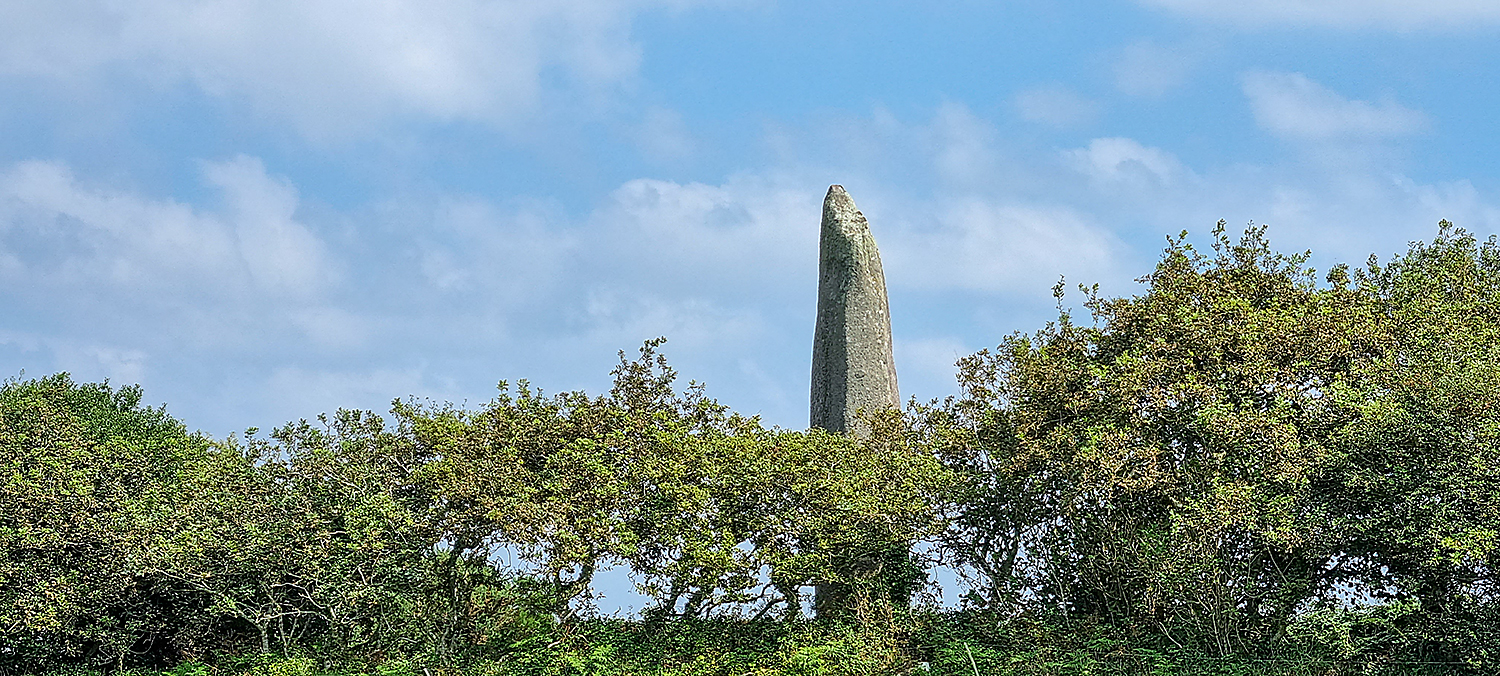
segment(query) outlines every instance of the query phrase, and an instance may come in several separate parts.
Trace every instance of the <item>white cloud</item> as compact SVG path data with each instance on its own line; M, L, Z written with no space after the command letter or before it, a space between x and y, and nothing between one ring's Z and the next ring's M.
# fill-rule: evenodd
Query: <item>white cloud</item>
M393 399L412 397L419 399L451 397L454 393L453 382L433 378L421 368L377 368L339 370L284 366L273 369L263 385L278 398L278 408L309 419L321 413L332 413L339 408L371 410L384 415Z
M718 303L696 297L700 295L684 289L664 289L661 295L610 287L596 287L588 292L583 319L592 340L597 344L629 346L646 339L664 335L678 344L691 348L727 349L753 341L764 335L767 329L763 318L753 307L721 307Z
M60 351L64 360L91 364L90 372L99 373L118 385L141 383L146 379L148 355L140 350L99 345L66 345Z
M1448 220L1467 225L1472 231L1500 231L1500 206L1487 202L1469 180L1457 180L1428 185L1418 184L1405 176L1396 176L1391 179L1394 188L1408 196L1419 209L1432 213L1443 213Z
M799 298L815 280L817 231L822 193L811 180L791 177L767 178L746 175L717 186L639 179L617 188L610 202L592 215L579 252L596 272L619 271L609 279L625 280L648 295L670 289L695 299L709 293L719 298ZM951 154L969 157L976 168L994 167L995 159L980 142L966 142L951 132L930 137L932 162L950 189L939 196L894 203L883 184L864 181L864 189L849 188L871 221L893 287L1009 295L1029 281L1062 273L1111 270L1119 242L1087 215L1067 207L996 195L984 188L980 178L966 172L950 176ZM955 111L939 112L937 127L951 127ZM990 130L958 126L983 138Z
M1359 265L1372 253L1386 255L1403 249L1408 241L1429 237L1437 221L1445 218L1479 233L1500 231L1500 208L1466 180L1425 184L1414 181L1383 161L1359 154L1303 157L1274 166L1232 165L1192 169L1170 153L1125 137L1093 140L1087 147L1062 151L1064 163L1090 182L1092 192L1079 198L1077 209L1105 222L1146 224L1151 232L1168 233L1185 228L1200 236L1221 217L1236 225L1252 220L1269 225L1272 244L1285 252L1311 248L1319 265L1343 262Z
M289 320L299 328L311 340L320 345L344 349L361 347L369 340L374 332L370 320L356 313L336 306L325 305L292 310L288 314Z
M222 201L222 208L211 210L81 181L63 163L27 161L0 170L0 259L9 262L0 268L0 298L8 312L38 317L61 334L40 333L64 368L98 372L127 381L143 374L147 364L160 363L164 354L180 354L183 349L269 349L276 340L311 338L320 346L357 342L357 324L341 319L337 309L318 310L341 284L343 263L330 255L323 241L296 216L299 198L287 181L268 175L258 159L243 157L201 164L204 181Z
M1186 46L1166 47L1150 41L1139 41L1124 48L1113 66L1114 83L1119 91L1131 96L1158 97L1183 85L1195 64L1197 56Z
M880 239L892 286L930 290L963 291L1000 295L1035 293L1040 281L1061 274L1094 278L1111 273L1120 243L1089 216L1067 207L1035 205L1010 200L976 197L946 199L942 203L921 205L936 211L934 221L926 227L904 227Z
M1500 24L1500 5L1490 0L1424 0L1419 2L1410 0L1242 0L1231 2L1220 0L1140 0L1144 5L1200 18L1229 22L1254 27L1277 25L1346 28L1409 29L1453 28L1463 29Z
M47 78L68 82L117 81L122 73L161 87L185 80L211 95L248 103L263 114L293 122L301 131L320 137L342 137L390 119L406 117L503 123L530 115L548 94L545 82L554 78L586 92L616 85L633 77L641 57L629 34L632 17L648 8L690 6L695 0L388 0L384 2L268 0L64 0L41 3L12 0L0 4L0 73Z
M149 355L144 351L134 348L99 342L100 335L69 336L60 338L38 333L0 330L0 348L10 347L30 365L0 374L0 379L12 378L25 370L25 377L40 377L55 371L50 369L34 368L34 359L44 353L50 353L77 382L96 382L108 379L115 387L149 382L151 374Z
M1159 148L1147 147L1132 139L1126 138L1099 138L1091 140L1087 148L1064 151L1064 157L1075 167L1103 184L1122 184L1132 187L1139 187L1143 184L1171 185L1181 179L1188 173L1175 156Z
M30 333L4 329L0 329L0 345L10 346L25 352L31 352L39 350L43 345L42 339L37 335Z
M988 122L979 118L964 105L948 102L940 106L926 130L927 138L922 141L930 147L924 150L933 156L933 163L941 180L952 185L971 187L981 184L996 173L995 130ZM882 123L888 126L897 124L893 119Z
M1098 104L1061 85L1052 85L1023 91L1015 97L1014 104L1019 115L1025 120L1062 128L1084 125L1094 120L1098 114Z
M1252 71L1242 76L1242 88L1249 101L1258 125L1281 138L1305 140L1380 140L1410 135L1428 128L1428 119L1423 113L1402 106L1391 100L1376 102L1348 99L1298 73Z
M329 280L330 272L324 262L323 244L304 226L293 219L299 202L297 192L288 181L268 176L260 160L242 155L229 161L203 163L203 172L207 183L219 189L228 207L227 217L232 224L240 255L251 276L259 287L297 295L313 294Z
M52 162L21 162L0 173L0 232L6 236L0 247L21 262L14 275L24 275L34 283L72 279L97 283L144 285L188 276L206 282L225 268L236 269L234 235L220 221L194 213L190 207L170 201L150 201L130 194L78 185L67 166Z
M218 189L228 206L223 213L203 213L171 200L153 200L126 192L80 184L65 165L54 162L21 162L0 173L0 251L14 262L11 275L24 274L31 284L109 288L126 293L145 293L167 289L235 295L251 292L298 298L314 294L333 281L333 267L326 262L321 241L293 217L299 198L287 182L268 176L258 160L242 156L225 162L203 163L204 182Z
M615 192L614 203L593 217L616 233L625 223L641 230L632 236L618 236L625 259L660 260L659 264L641 266L640 279L657 281L652 288L680 285L685 278L718 288L752 290L749 294L810 300L806 292L815 281L817 230L823 187L832 182L844 183L868 218L880 247L892 291L1014 298L1037 289L1045 291L1059 275L1113 274L1124 246L1094 217L1052 197L1022 197L1017 188L1036 187L1053 168L1038 171L1046 162L1025 161L1024 167L999 149L1003 139L992 124L958 103L944 103L921 123L904 123L880 109L868 119L839 120L820 135L787 138L787 150L818 148L819 157L785 156L778 172L760 176L743 175L717 186L634 180ZM839 163L825 167L829 154L840 157Z
M1478 233L1500 232L1500 210L1465 180L1423 184L1401 174L1372 170L1356 171L1349 168L1341 174L1310 177L1282 176L1265 183L1247 183L1223 188L1232 194L1219 199L1221 203L1234 199L1237 213L1247 213L1246 204L1257 204L1258 220L1268 223L1284 251L1309 248L1323 260L1362 264L1371 252L1383 257L1405 250L1407 241L1431 238L1438 220L1446 219Z
M651 179L631 180L613 191L607 203L590 216L584 245L594 269L616 273L611 276L650 288L715 289L726 291L743 286L745 294L763 293L767 284L782 289L789 272L816 260L816 242L821 194L784 177L735 176L721 185L687 184Z
M93 184L57 163L31 162L0 169L0 258L18 269L0 281L0 310L45 318L16 328L27 332L25 359L28 370L149 375L154 383L194 383L150 394L197 408L190 423L223 432L349 405L379 407L394 397L413 393L485 399L498 378L530 377L550 390L605 387L614 352L666 334L673 364L739 410L764 413L769 423L804 424L808 350L815 300L818 208L827 183L844 183L869 217L883 256L896 319L903 392L923 399L951 392L951 358L1017 329L1034 329L1052 315L1047 289L1059 278L1104 284L1106 293L1131 293L1127 280L1149 270L1163 234L1189 228L1200 238L1217 219L1266 221L1282 251L1312 247L1322 260L1362 261L1371 252L1390 253L1446 217L1476 229L1500 229L1493 199L1465 181L1419 183L1352 154L1336 165L1297 155L1275 166L1192 166L1164 148L1117 136L1056 152L1011 148L992 123L953 103L914 123L879 114L788 134L792 154L775 166L705 184L643 178L623 182L581 217L549 201L495 201L467 195L403 196L331 219L361 223L341 231L301 213L297 189L248 157L204 165L209 196L193 204Z
M400 205L384 216L391 222L400 223L415 243L419 277L444 294L457 295L482 292L488 306L509 308L550 292L578 242L566 226L568 221L553 205L535 200L502 206L474 196L444 196L434 205Z
M657 162L668 162L682 160L691 156L694 150L694 142L680 113L672 109L658 106L653 106L648 108L636 133L637 141L647 158Z

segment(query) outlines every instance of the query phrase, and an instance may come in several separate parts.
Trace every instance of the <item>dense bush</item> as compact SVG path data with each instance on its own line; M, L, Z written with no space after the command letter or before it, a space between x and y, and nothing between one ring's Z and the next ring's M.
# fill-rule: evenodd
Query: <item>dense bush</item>
M66 375L0 385L0 467L5 472L0 489L0 646L0 662L25 668L71 662L99 665L173 660L173 651L207 640L202 600L183 593L152 572L152 553L148 544L156 518L171 508L162 503L181 479L180 469L213 456L210 440L190 433L162 410L140 407L140 388L111 389L101 385L75 385Z
M709 399L698 384L681 388L653 340L618 366L608 394L544 394L522 381L475 410L397 400L389 418L352 410L221 441L191 433L163 410L142 406L140 389L74 383L65 375L0 384L0 673L174 668L175 673L809 674L1380 673L1482 673L1500 667L1500 247L1443 224L1436 238L1387 263L1314 275L1305 257L1275 254L1256 228L1235 242L1216 229L1212 256L1174 239L1139 295L1112 299L1084 287L1085 323L1063 310L1056 321L959 362L960 396L875 415L867 438L768 428ZM600 619L590 612L595 573L622 566L652 602L639 620ZM960 568L970 586L961 610L939 610L926 602L927 573L940 561ZM801 616L806 588L830 589L813 619Z
M1276 255L1256 228L1234 243L1217 228L1213 257L1175 239L1138 297L1106 298L1084 288L1090 324L1077 324L1067 312L1036 334L1011 336L996 352L984 351L960 362L961 396L921 410L924 444L964 477L944 545L972 573L975 605L1003 616L1103 622L1121 635L1221 656L1252 653L1287 644L1314 619L1355 610L1391 629L1363 645L1413 659L1498 664L1496 524L1500 522L1500 446L1496 442L1500 389L1500 248L1443 224L1438 237L1385 266L1332 270L1321 286L1302 256Z

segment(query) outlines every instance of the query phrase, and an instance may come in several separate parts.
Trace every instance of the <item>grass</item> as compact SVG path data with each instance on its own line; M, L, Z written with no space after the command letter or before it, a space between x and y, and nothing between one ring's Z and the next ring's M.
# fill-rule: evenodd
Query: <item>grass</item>
M705 620L652 623L614 619L593 620L517 651L475 657L460 665L419 657L376 659L357 656L247 656L182 664L170 670L132 670L119 676L621 676L878 676L884 674L926 676L1410 676L1485 673L1475 666L1456 663L1398 661L1370 655L1341 659L1309 654L1216 656L1177 648L1130 644L1087 629L1065 633L1037 625L1014 624L1003 627L969 618L935 615L915 619L907 630L875 631L856 627L763 621ZM94 676L97 672L70 670L53 672L52 676Z

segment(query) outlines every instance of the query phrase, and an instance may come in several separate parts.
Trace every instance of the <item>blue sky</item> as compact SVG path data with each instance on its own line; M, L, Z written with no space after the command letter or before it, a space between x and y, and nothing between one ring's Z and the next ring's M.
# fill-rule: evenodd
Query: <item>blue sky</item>
M806 425L819 203L829 183L845 184L870 219L887 267L902 393L925 399L953 392L953 360L1049 319L1057 277L1131 294L1170 234L1186 229L1201 244L1216 220L1265 222L1282 250L1313 249L1318 266L1399 252L1445 217L1484 236L1500 229L1500 149L1493 120L1500 92L1500 5L1488 0L1048 0L852 3L715 0L316 0L0 0L0 307L0 373L143 384L148 399L214 436L349 407L383 409L407 395L474 404L491 398L497 380L527 378L547 390L605 389L616 352L662 334L675 367L738 410L790 428Z

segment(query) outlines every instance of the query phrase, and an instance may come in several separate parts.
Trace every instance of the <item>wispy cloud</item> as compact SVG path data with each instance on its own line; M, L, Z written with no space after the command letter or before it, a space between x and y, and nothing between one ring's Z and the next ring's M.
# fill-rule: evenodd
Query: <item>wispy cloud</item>
M926 218L908 212L911 221L895 224L900 227L882 240L895 286L942 292L968 292L1001 297L1033 294L1047 285L1037 280L1055 278L1057 274L1111 276L1123 244L1089 215L1068 207L995 196L974 195L921 205L935 211Z
M100 0L62 0L55 2L0 2L0 74L57 80L73 86L131 81L148 88L185 82L236 105L244 104L273 120L290 122L304 133L320 138L349 138L392 120L470 121L504 125L531 117L556 86L603 92L635 76L641 53L629 36L633 16L652 7L683 7L693 0L550 0L546 2L490 2L482 0L421 0L302 2L291 0L139 0L123 3Z
M1281 138L1301 140L1382 140L1411 135L1427 128L1429 123L1426 115L1389 99L1376 102L1348 99L1299 73L1253 71L1242 76L1242 90L1248 99L1257 122L1262 128Z
M1051 85L1023 91L1015 96L1014 104L1018 114L1025 120L1062 128L1080 126L1094 121L1099 113L1099 107L1097 103L1062 85Z
M1221 0L1140 0L1144 5L1191 16L1255 27L1278 25L1339 28L1412 29L1468 29L1478 25L1500 25L1500 5L1489 0L1426 0L1419 2L1408 0L1243 0L1232 2Z
M847 184L872 222L891 288L904 393L924 398L951 392L950 357L1016 329L1034 328L1052 313L1047 289L1059 278L1103 284L1107 293L1131 293L1129 279L1148 269L1162 233L1205 232L1217 219L1268 221L1278 248L1313 248L1322 260L1362 261L1372 251L1388 254L1444 217L1480 230L1500 228L1500 208L1465 180L1423 184L1382 163L1314 163L1297 154L1274 166L1192 164L1166 149L1127 137L1102 137L1056 153L1016 151L991 122L952 102L915 121L879 112L838 120L831 130L788 130L789 146L807 153L710 183L643 178L622 182L581 215L542 201L498 201L471 195L406 196L312 221L303 211L297 188L249 157L203 164L210 195L199 204L151 196L77 177L61 162L25 162L0 170L0 261L6 309L47 317L9 340L39 372L78 367L92 374L163 381L209 362L223 376L153 396L207 402L197 414L268 424L341 406L383 407L392 397L413 393L483 400L499 378L535 377L551 390L603 386L614 352L666 334L674 363L736 407L794 427L805 422L806 363L816 280L816 237L823 185ZM332 228L328 221L361 223L360 228Z
M8 269L13 281L25 280L30 289L89 289L91 297L175 292L197 297L237 299L253 293L291 299L312 298L337 279L338 267L329 263L322 241L294 216L299 202L295 189L287 181L268 175L258 159L241 156L222 162L204 162L202 167L205 183L216 189L226 205L222 212L205 212L175 201L151 199L125 191L81 183L66 165L55 162L20 162L0 172L0 252L15 263Z
M659 106L652 106L647 109L636 131L637 142L648 159L655 162L670 162L688 159L694 153L694 141L681 114L676 110Z
M1086 148L1069 150L1064 153L1070 164L1100 183L1108 185L1124 185L1131 188L1139 188L1152 185L1168 186L1181 181L1188 172L1176 157L1160 148L1148 147L1133 139L1116 137L1093 139Z
M1188 78L1198 59L1195 49L1185 45L1163 46L1151 41L1139 41L1126 46L1119 54L1112 68L1115 87L1121 92L1131 96L1158 97L1181 86Z
M1087 146L1060 152L1064 163L1089 180L1092 192L1079 198L1079 209L1118 233L1123 223L1146 223L1153 232L1170 233L1184 228L1199 233L1221 218L1236 224L1251 220L1268 224L1273 244L1283 250L1312 249L1320 265L1341 262L1359 264L1371 253L1386 255L1404 249L1406 242L1428 236L1439 219L1447 219L1480 233L1500 230L1500 207L1466 180L1420 184L1383 160L1357 154L1336 156L1338 161L1300 155L1273 165L1230 164L1191 168L1169 151L1123 137L1092 140Z

